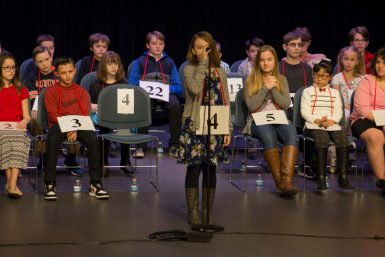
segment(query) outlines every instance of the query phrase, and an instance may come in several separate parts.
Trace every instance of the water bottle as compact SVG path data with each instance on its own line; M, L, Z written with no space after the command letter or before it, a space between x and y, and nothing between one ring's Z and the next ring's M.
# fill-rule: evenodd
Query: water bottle
M161 141L159 141L158 144L157 148L157 152L158 154L162 154L164 151L163 146Z
M263 187L263 178L262 174L257 174L256 180L255 181L256 187L260 187L259 188Z
M137 193L139 188L139 186L138 186L136 178L133 178L132 181L130 188L130 191L133 193Z
M241 162L240 169L241 173L242 172L246 171L246 166L244 162Z
M76 180L74 185L73 188L74 193L80 193L82 190L82 186L80 180Z
M325 183L327 188L330 188L329 177L327 176L325 176Z

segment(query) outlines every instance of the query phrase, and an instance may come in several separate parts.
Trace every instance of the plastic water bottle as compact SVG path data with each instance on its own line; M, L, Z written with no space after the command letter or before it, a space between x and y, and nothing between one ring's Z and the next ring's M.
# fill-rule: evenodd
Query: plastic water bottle
M133 178L132 181L130 188L130 191L133 193L137 193L139 190L139 186L138 186L136 178Z
M242 172L246 171L246 166L244 162L241 162L240 169L241 173Z
M327 176L325 176L325 183L327 188L330 188L329 177Z
M158 144L157 148L157 152L158 154L162 154L164 151L163 146L161 141L159 141Z
M74 193L80 193L82 190L82 186L80 180L76 180L74 184L73 189Z
M262 174L257 174L256 180L255 181L256 187L260 187L259 188L263 187L263 178Z

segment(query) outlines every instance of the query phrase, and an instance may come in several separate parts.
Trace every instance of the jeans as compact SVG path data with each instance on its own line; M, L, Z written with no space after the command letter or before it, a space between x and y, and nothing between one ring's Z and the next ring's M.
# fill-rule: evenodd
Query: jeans
M251 127L252 136L258 139L263 145L265 150L276 148L278 145L278 140L283 143L284 146L289 145L293 146L298 147L298 138L297 134L296 129L292 124L262 125L256 126L253 121Z

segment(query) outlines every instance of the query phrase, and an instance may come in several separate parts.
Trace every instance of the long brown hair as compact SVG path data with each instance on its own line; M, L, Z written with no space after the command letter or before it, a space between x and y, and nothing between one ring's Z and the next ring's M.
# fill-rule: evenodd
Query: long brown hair
M8 53L2 53L4 54L0 54L0 65L1 69L0 74L0 91L5 85L5 84L3 80L3 66L6 59L12 59L15 63L15 74L11 82L15 87L19 93L20 93L23 86L20 80L20 75L18 66L16 60L14 56Z
M272 46L268 45L263 45L259 50L256 56L256 60L255 61L251 72L247 78L246 81L245 86L245 90L244 94L250 97L256 94L262 88L263 84L263 74L262 74L259 60L262 53L268 51L272 53L274 57L275 63L272 73L272 76L276 77L278 81L277 89L281 92L282 92L282 86L281 81L279 77L278 62L278 58L277 54L275 50Z
M125 78L125 74L121 60L120 56L116 53L113 51L107 51L102 57L100 61L96 75L97 79L102 82L106 82L108 78L107 69L107 64L114 63L118 65L118 70L115 76L116 81L118 82L124 79Z
M208 43L211 50L209 53L209 58L211 58L212 64L215 67L219 68L220 66L220 60L218 50L217 50L215 41L210 33L206 31L202 31L197 33L192 37L192 38L189 44L187 54L187 60L188 60L190 64L196 65L200 62L199 61L196 55L193 54L192 50L194 47L195 41L199 38L207 42Z

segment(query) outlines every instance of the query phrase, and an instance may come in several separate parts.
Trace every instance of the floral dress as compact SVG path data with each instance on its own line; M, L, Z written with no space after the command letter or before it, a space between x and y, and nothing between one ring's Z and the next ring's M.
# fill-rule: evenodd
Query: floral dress
M196 135L195 131L192 128L192 119L187 118L182 126L182 130L179 143L177 162L181 164L195 165L199 165L206 162L206 156L207 152L206 145L206 136L200 135ZM210 140L210 148L209 152L210 158L210 163L215 165L219 162L229 162L229 155L223 147L224 136L220 135L211 135ZM201 106L208 105L209 101L211 106L216 105L224 105L222 83L220 83L218 76L214 74L211 78L212 82L209 100L206 95L202 99ZM208 78L206 78L204 85L207 85Z

